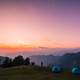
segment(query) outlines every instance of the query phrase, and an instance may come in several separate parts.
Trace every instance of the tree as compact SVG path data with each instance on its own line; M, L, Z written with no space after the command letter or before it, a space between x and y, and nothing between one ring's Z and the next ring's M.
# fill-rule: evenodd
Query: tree
M12 65L12 59L8 58L10 57L5 57L5 59L2 65L2 67L11 67Z
M16 66L20 65L24 65L24 60L23 56L20 55L16 57L13 59L13 65Z
M30 63L30 59L31 58L27 57L24 62L26 64L24 65L29 65Z

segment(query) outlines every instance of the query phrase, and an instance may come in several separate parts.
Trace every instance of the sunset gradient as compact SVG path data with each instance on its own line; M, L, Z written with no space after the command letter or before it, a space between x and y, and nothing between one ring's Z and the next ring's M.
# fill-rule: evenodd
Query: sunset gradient
M78 0L1 0L0 3L0 49L4 49L7 48L7 50L15 51L14 48L16 49L20 48L21 50L23 49L28 50L32 48L42 47L55 48L80 48L80 1Z

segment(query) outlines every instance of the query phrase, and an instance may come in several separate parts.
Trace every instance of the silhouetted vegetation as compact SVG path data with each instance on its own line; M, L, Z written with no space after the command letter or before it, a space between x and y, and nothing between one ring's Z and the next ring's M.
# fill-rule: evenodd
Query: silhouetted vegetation
M18 55L20 56L16 56L13 60L11 58L7 57L5 57L5 59L2 65L0 66L3 67L10 67L15 66L26 65L30 65L30 58L28 56L25 60L23 57L24 56ZM34 66L34 63L33 64Z
M24 64L24 60L23 56L20 55L16 57L13 59L13 66L25 65Z
M25 66L26 65L30 65L30 58L28 56L24 61Z
M10 57L5 57L5 61L3 62L2 67L11 67L12 65L12 59L8 58Z
M64 68L72 68L74 65L80 66L80 52L77 53L67 53L60 57L59 61L58 61L60 65ZM24 57L20 55L17 56L14 59L12 59L8 57L5 57L5 59L4 61L3 64L0 64L0 66L2 66L2 67L12 67L12 66L20 66L20 65L26 65L27 66L27 65L32 65L33 66L36 65L34 61L30 62L30 58L29 57L26 57L26 59L24 59ZM43 62L41 61L40 66L43 67ZM53 57L53 58L55 58ZM54 59L53 59L54 60ZM0 60L1 61L1 60ZM52 65L53 65L53 64ZM44 65L45 66L45 65ZM51 67L51 66L50 67Z

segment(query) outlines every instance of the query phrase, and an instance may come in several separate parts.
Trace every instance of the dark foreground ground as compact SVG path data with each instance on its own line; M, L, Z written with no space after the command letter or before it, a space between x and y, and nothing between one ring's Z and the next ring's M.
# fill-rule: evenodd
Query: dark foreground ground
M51 72L49 68L42 68L35 66L20 66L22 67L18 67L8 68L0 69L0 80L80 80L80 76L72 75L68 70L64 70L62 73L56 74Z

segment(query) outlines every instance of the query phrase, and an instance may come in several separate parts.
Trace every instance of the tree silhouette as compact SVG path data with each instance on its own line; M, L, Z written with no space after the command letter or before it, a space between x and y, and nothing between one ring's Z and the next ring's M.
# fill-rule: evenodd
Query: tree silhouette
M20 65L24 65L24 60L23 56L20 55L16 57L13 59L13 65L16 66Z
M31 58L27 57L24 62L26 64L24 65L29 65L30 63L30 59Z
M11 67L12 65L12 59L8 58L10 57L5 57L5 59L2 65L2 67Z

